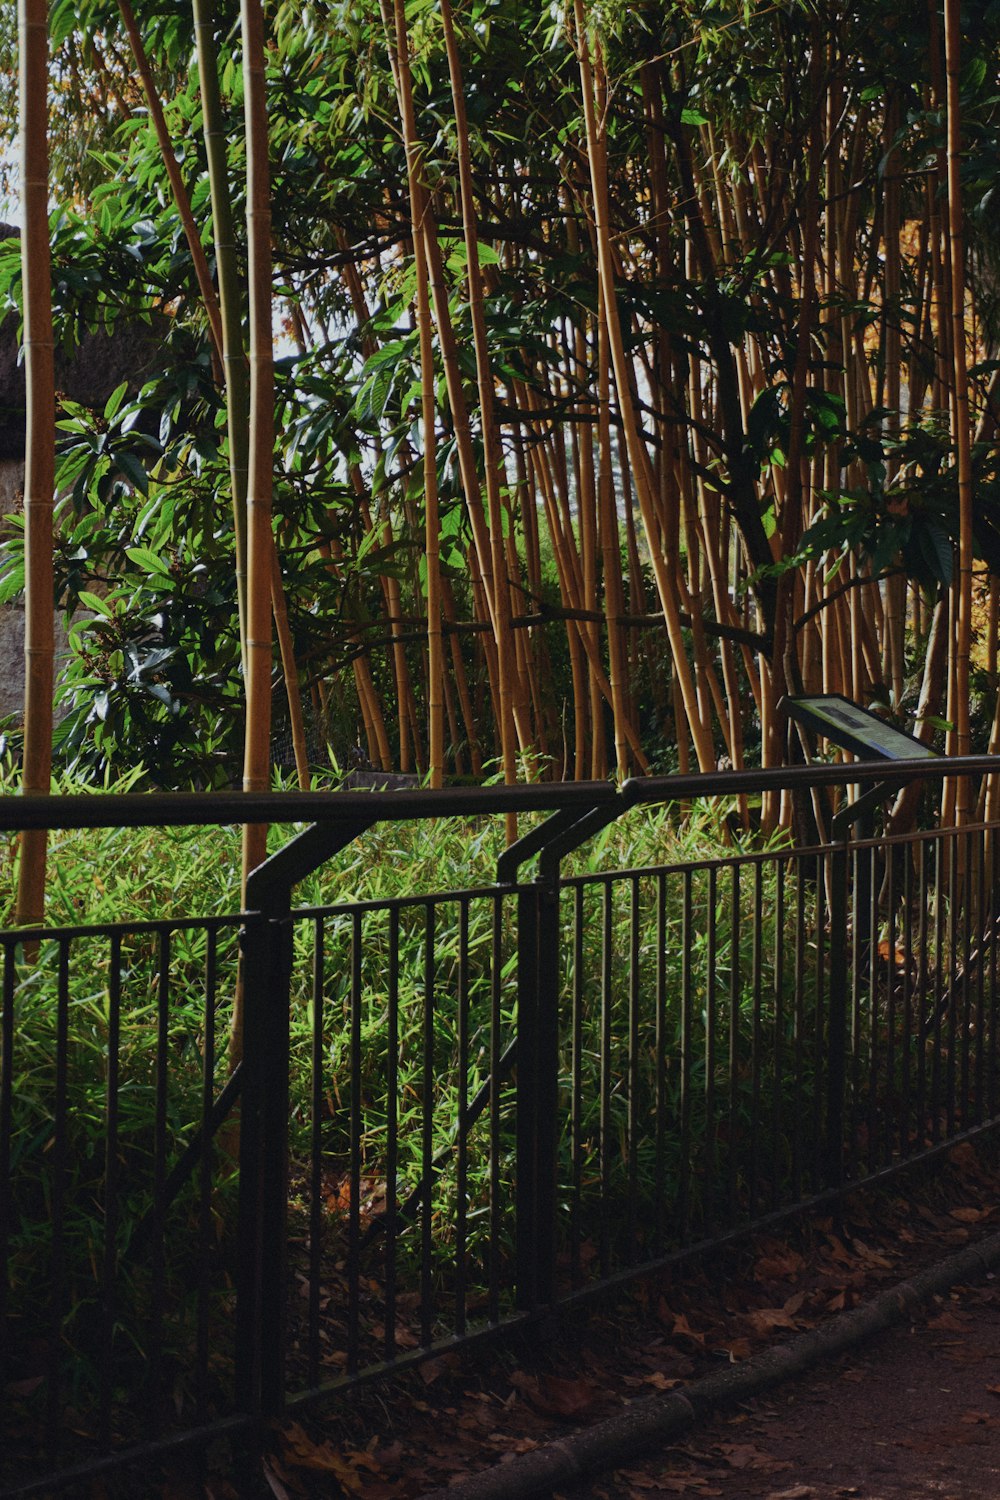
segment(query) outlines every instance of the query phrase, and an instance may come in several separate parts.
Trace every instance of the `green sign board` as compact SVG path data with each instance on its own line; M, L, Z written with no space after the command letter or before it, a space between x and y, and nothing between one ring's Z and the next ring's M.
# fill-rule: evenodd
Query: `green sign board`
M922 758L936 758L936 752L913 737L889 724L875 714L857 705L839 694L787 697L784 702L789 715L838 746L866 759L908 760Z

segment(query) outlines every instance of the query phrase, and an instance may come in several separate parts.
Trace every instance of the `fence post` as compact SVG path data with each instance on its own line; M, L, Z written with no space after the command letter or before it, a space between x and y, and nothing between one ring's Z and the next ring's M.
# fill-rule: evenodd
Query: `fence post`
M517 921L518 965L516 1192L516 1279L518 1307L528 1309L550 1302L554 1297L556 1192L558 1141L559 944L559 881L545 877L519 889Z
M827 1096L824 1173L827 1186L835 1189L842 1186L844 1167L844 1137L848 992L848 830L845 826L842 837L833 847L830 858L829 923L830 929L829 952L830 956L829 1003L827 1038Z
M247 887L248 920L244 930L242 963L244 992L243 1091L240 1155L240 1236L237 1293L237 1380L240 1403L266 1420L280 1413L284 1399L284 1333L286 1292L289 997L291 958L290 888L278 889L272 881L255 890L252 874Z

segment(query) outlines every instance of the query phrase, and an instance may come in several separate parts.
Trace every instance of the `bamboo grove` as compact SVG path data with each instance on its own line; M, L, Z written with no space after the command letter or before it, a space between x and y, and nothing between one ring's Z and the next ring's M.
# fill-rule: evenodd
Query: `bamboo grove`
M520 0L346 0L235 6L59 0L50 12L48 113L30 86L22 103L24 271L12 245L0 247L0 284L23 306L30 378L50 285L31 191L48 126L52 308L59 340L151 320L162 340L159 367L95 408L60 406L55 546L45 542L44 403L31 407L25 554L17 530L6 538L3 598L24 587L41 663L51 590L73 619L74 658L62 668L56 751L95 770L141 761L160 784L231 782L245 742L244 785L265 786L279 741L289 742L300 782L319 755L428 777L593 778L801 757L779 704L788 691L841 691L954 752L998 744L1000 300L996 182L1000 9L993 3L867 3L520 4ZM47 784L50 723L36 697L27 714L24 785ZM22 0L21 68L37 67L37 4Z

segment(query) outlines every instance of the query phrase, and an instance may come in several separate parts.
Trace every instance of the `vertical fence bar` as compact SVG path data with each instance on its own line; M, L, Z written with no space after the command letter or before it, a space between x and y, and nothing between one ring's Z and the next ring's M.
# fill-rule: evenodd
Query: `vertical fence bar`
M662 1253L665 1243L666 1155L666 1079L667 1061L666 1038L666 968L667 912L666 877L661 870L656 877L657 906L656 911L655 1055L655 1158L654 1181L655 1203L655 1244L658 1252Z
M436 1173L434 1159L435 1080L436 946L436 909L433 902L427 901L425 909L424 982L423 993L423 1052L421 1160L422 1164L423 1198L421 1209L421 1298L420 1309L421 1343L426 1346L432 1341L435 1309L433 1254L433 1204Z
M957 1066L956 1045L958 1040L959 1018L958 992L962 989L961 977L957 963L960 895L959 836L953 832L946 835L948 842L948 897L946 967L947 1022L945 1070L945 1125L946 1137L950 1137L955 1131L956 1111Z
M990 1120L997 1114L998 1000L998 924L1000 920L997 904L998 860L998 848L1000 835L994 826L988 833L989 863L988 929L989 937L987 948L989 967L988 1003L989 1021L987 1111Z
M195 1409L198 1420L204 1420L208 1399L208 1380L210 1341L210 1307L211 1279L213 1140L210 1122L214 1098L216 1047L215 1043L218 933L210 926L206 932L205 982L203 1020L204 1037L202 1055L200 1175L199 1182L199 1244L196 1331Z
M763 909L762 864L758 860L753 867L753 894L754 908L752 939L752 982L751 1075L751 1109L749 1125L749 1145L748 1204L751 1217L757 1214L760 1176L761 1056L762 1049Z
M500 1080L504 902L502 894L498 893L493 900L493 924L491 953L490 1038L489 1044L490 1068L489 1118L490 1126L490 1222L488 1288L488 1306L490 1323L498 1323L500 1315L500 1250L502 1230L501 1139L501 1103ZM516 1246L517 1261L515 1271L517 1288L521 1286L520 1241ZM520 1198L516 1197L516 1210L520 1205ZM519 1193L519 1184L515 1184L515 1193ZM520 915L520 893L517 909Z
M866 930L867 934L866 951L868 1010L868 1046L869 1060L867 1130L867 1155L868 1171L875 1172L879 1162L879 1110L883 1081L879 1045L879 961L878 938L878 885L875 848L873 844L863 855L866 872L867 907Z
M557 880L538 879L518 892L517 1167L516 1213L518 1306L532 1308L551 1301L554 1294L558 1100L559 970L559 890Z
M286 1315L288 1202L289 1019L293 929L285 903L283 911L267 922L269 987L264 1034L262 1134L263 1141L262 1166L261 1345L261 1396L264 1415L277 1416L283 1408L286 1376Z
M362 965L363 943L362 912L355 910L351 915L351 962L349 1004L349 1060L350 1076L347 1267L348 1289L347 1347L347 1373L357 1372L360 1360L360 1230L362 1099ZM429 1221L431 1185L428 1173L432 1168L432 1150L424 1156L426 1192L424 1219ZM428 909L428 943L433 965L433 915ZM433 1127L426 1092L424 1102L426 1135ZM433 983L433 970L431 966L431 987ZM425 1070L425 1090L428 1075Z
M783 1104L784 1032L785 1021L784 1008L785 910L785 881L787 866L786 860L779 856L775 866L775 918L773 1008L773 1096L771 1114L770 1181L770 1198L772 1210L779 1204L781 1185Z
M741 865L735 860L731 870L731 940L729 1014L729 1050L728 1054L729 1086L728 1181L729 1214L731 1223L735 1224L739 1216L739 1157L738 1142L741 1138L739 1127L739 1081L741 994L741 955L740 951L741 931Z
M927 1034L930 1018L928 1010L929 962L928 938L929 926L929 906L927 840L922 837L917 846L917 889L919 894L917 951L919 955L919 969L917 985L917 1000L914 1029L918 1042L916 1069L914 1115L914 1150L919 1151L928 1139L928 1103Z
M262 1358L260 1335L262 1173L263 1039L257 1017L267 1005L266 987L270 957L266 919L258 912L248 912L240 936L238 987L242 988L244 1007L244 1030L241 1065L243 1079L239 1117L239 1194L236 1281L236 1402L239 1410L258 1414L260 1410L260 1369ZM283 1351L267 1350L269 1356L283 1358Z
M468 1143L469 1002L469 897L462 895L459 900L458 1043L458 1113L456 1181L455 1331L460 1337L466 1330L467 1257Z
M973 961L973 871L975 867L971 836L967 830L956 837L956 843L962 848L963 856L959 861L961 945L956 961L961 998L960 1079L959 1115L962 1128L967 1130L971 1124L970 1095L972 1005L972 991L970 967Z
M815 1007L812 1029L813 1054L812 1061L813 1086L812 1091L812 1185L816 1190L825 1185L826 1171L824 1125L824 1104L828 1088L823 1079L829 1064L827 1037L828 1020L826 1003L828 992L828 981L835 958L834 951L828 939L833 930L828 931L828 910L824 896L830 867L828 855L824 854L817 858L817 879L814 917L816 950Z
M601 1192L599 1216L599 1251L601 1275L606 1276L610 1270L610 1223L608 1207L611 1182L611 1101L613 1078L611 1061L613 1022L613 991L612 986L613 952L613 888L606 879L602 885L602 925L601 987L600 1088L599 1152Z
M934 839L935 856L934 955L933 972L934 978L932 1024L933 1037L930 1094L930 1142L935 1145L940 1142L942 1101L941 1082L942 1025L944 992L943 983L945 916L944 888L946 868L943 838L940 833Z
M976 925L979 959L976 968L975 1009L975 1079L974 1083L975 1095L974 1124L981 1124L986 1117L984 1094L986 1038L985 1025L985 970L990 952L990 928L987 915L985 862L986 858L985 835L981 834L978 855L975 859L975 867L977 872L976 909Z
M854 844L851 856L853 879L851 894L851 935L853 940L851 959L851 1001L849 1110L844 1142L846 1167L849 1176L855 1176L859 1166L861 1109L863 1104L862 1087L863 1020L864 1012L862 999L864 979L865 933L868 909L866 897L864 869L864 852Z
M153 1231L151 1254L152 1290L149 1362L153 1430L158 1432L162 1425L161 1413L163 1374L163 1315L166 1267L166 1202L165 1197L167 1138L169 1020L171 947L170 932L165 930L160 932L158 945L157 1026L154 1137Z
M706 990L704 1055L705 1067L704 1101L705 1121L703 1215L703 1232L710 1235L716 1219L717 1157L716 1129L716 1087L717 969L718 928L717 895L718 865L709 864L706 904L707 935L705 981Z
M58 955L55 1076L55 1096L53 1110L53 1138L50 1277L51 1281L51 1313L47 1381L47 1446L54 1451L60 1444L62 1324L67 1302L67 1273L65 1247L65 1227L67 1160L69 985L69 939L61 938L58 945Z
M116 1301L115 1297L119 1208L118 1197L119 1162L118 1155L120 1009L121 1001L121 935L115 931L110 938L110 959L108 987L104 1193L104 1237L101 1274L100 1315L101 1340L99 1433L102 1447L110 1446L112 1428L113 1378L115 1369L116 1321Z
M915 963L923 964L923 953L914 960L913 909L913 849L908 843L901 846L903 859L903 926L902 939L903 949L901 1071L898 1148L901 1156L905 1159L910 1149L911 1093L912 1089L912 1058L914 1031L913 1003Z
M534 1141L538 1130L535 1072L537 1065L539 912L536 887L531 885L519 888L517 899L517 1090L515 1211L516 1219L516 1287L517 1307L528 1310L536 1305L535 1257L536 1205Z
M682 954L678 1120L680 1153L677 1214L679 1235L682 1244L687 1242L689 1234L692 1147L691 1132L692 1000L692 976L691 951L693 939L692 926L692 871L688 867L683 871L682 892Z
M883 1108L882 1131L882 1160L886 1165L891 1164L897 1129L899 1090L897 1083L897 994L903 981L905 958L902 964L898 962L895 855L895 848L889 844L886 849L887 937L886 1063L886 1094Z
M803 1179L803 1143L804 1129L799 1128L799 1121L805 1126L803 1099L806 925L805 898L806 882L804 876L803 863L801 859L795 863L795 933L792 1034L793 1056L793 1087L791 1127L790 1131L792 1150L792 1193L795 1200L801 1198ZM822 961L817 952L817 965ZM818 971L815 978L818 985Z
M627 1066L627 1159L626 1252L630 1260L634 1259L636 1251L637 1204L638 1190L639 1102L639 1008L640 890L638 877L632 877L629 882L630 903L629 910L629 968Z
M325 969L324 918L318 917L313 921L312 1014L310 1072L309 1253L307 1362L309 1385L318 1385L320 1360L320 1287L323 1244L323 1184L322 1180L324 1092L323 1088Z
M582 1087L584 1010L586 990L585 981L585 943L584 938L585 888L578 884L573 891L573 929L574 935L573 958L573 985L571 1027L571 1112L570 1118L571 1148L570 1237L570 1273L573 1286L579 1285L581 1270L581 1200L583 1177L583 1108Z
M830 975L828 990L825 1147L825 1178L827 1186L836 1189L843 1185L845 1160L845 1120L846 1056L848 1013L848 898L849 854L846 836L832 848L829 858L829 880Z
M2 1008L0 1015L0 1373L7 1374L10 1338L8 1320L10 1227L12 1216L11 1151L13 1092L13 1064L16 949L12 940L5 940L3 947L4 962Z
M387 1011L386 1193L384 1283L384 1358L389 1362L396 1354L396 1246L397 1234L398 1152L399 1028L399 907L394 905L389 908L388 944L389 952Z
M539 952L537 1087L539 1094L536 1180L538 1241L536 1289L541 1304L552 1303L555 1293L556 1236L559 1115L560 958L561 943L559 886L557 882L542 881L539 890L539 917L537 925Z

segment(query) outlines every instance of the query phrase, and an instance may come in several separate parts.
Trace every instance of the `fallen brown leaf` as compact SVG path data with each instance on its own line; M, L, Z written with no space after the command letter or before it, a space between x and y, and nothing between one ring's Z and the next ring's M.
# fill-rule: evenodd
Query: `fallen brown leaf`
M783 1253L763 1256L754 1265L754 1278L759 1281L782 1280L789 1280L799 1273L805 1265L803 1257L793 1250L788 1250Z
M719 1488L711 1487L702 1476L694 1473L673 1475L660 1475L657 1481L657 1487L662 1491L680 1494L696 1493L703 1496L719 1496L722 1492Z
M945 1311L932 1319L928 1320L928 1328L940 1331L963 1333L968 1331L968 1324L966 1320L959 1317L949 1311Z
M758 1333L767 1333L776 1328L796 1329L798 1325L797 1319L783 1308L774 1309L757 1309L744 1314L744 1320Z
M333 1474L343 1488L358 1493L366 1487L366 1480L358 1471L363 1469L378 1475L382 1473L380 1464L367 1452L359 1450L338 1451L330 1442L315 1443L299 1423L291 1422L283 1429L281 1435L283 1458L292 1467Z
M770 1468L776 1463L771 1457L752 1444L718 1443L713 1446L729 1467L740 1470L748 1468L755 1469Z
M510 1378L513 1386L536 1410L544 1414L572 1420L578 1417L592 1406L601 1393L598 1387L586 1380L572 1380L550 1375L532 1377L521 1371L515 1371Z
M460 1367L460 1360L457 1354L447 1353L421 1363L419 1367L419 1373L425 1385L430 1385L441 1376Z
M679 1314L674 1317L672 1329L674 1336L688 1338L700 1346L704 1346L706 1339L706 1334L697 1332L691 1328L685 1315Z

